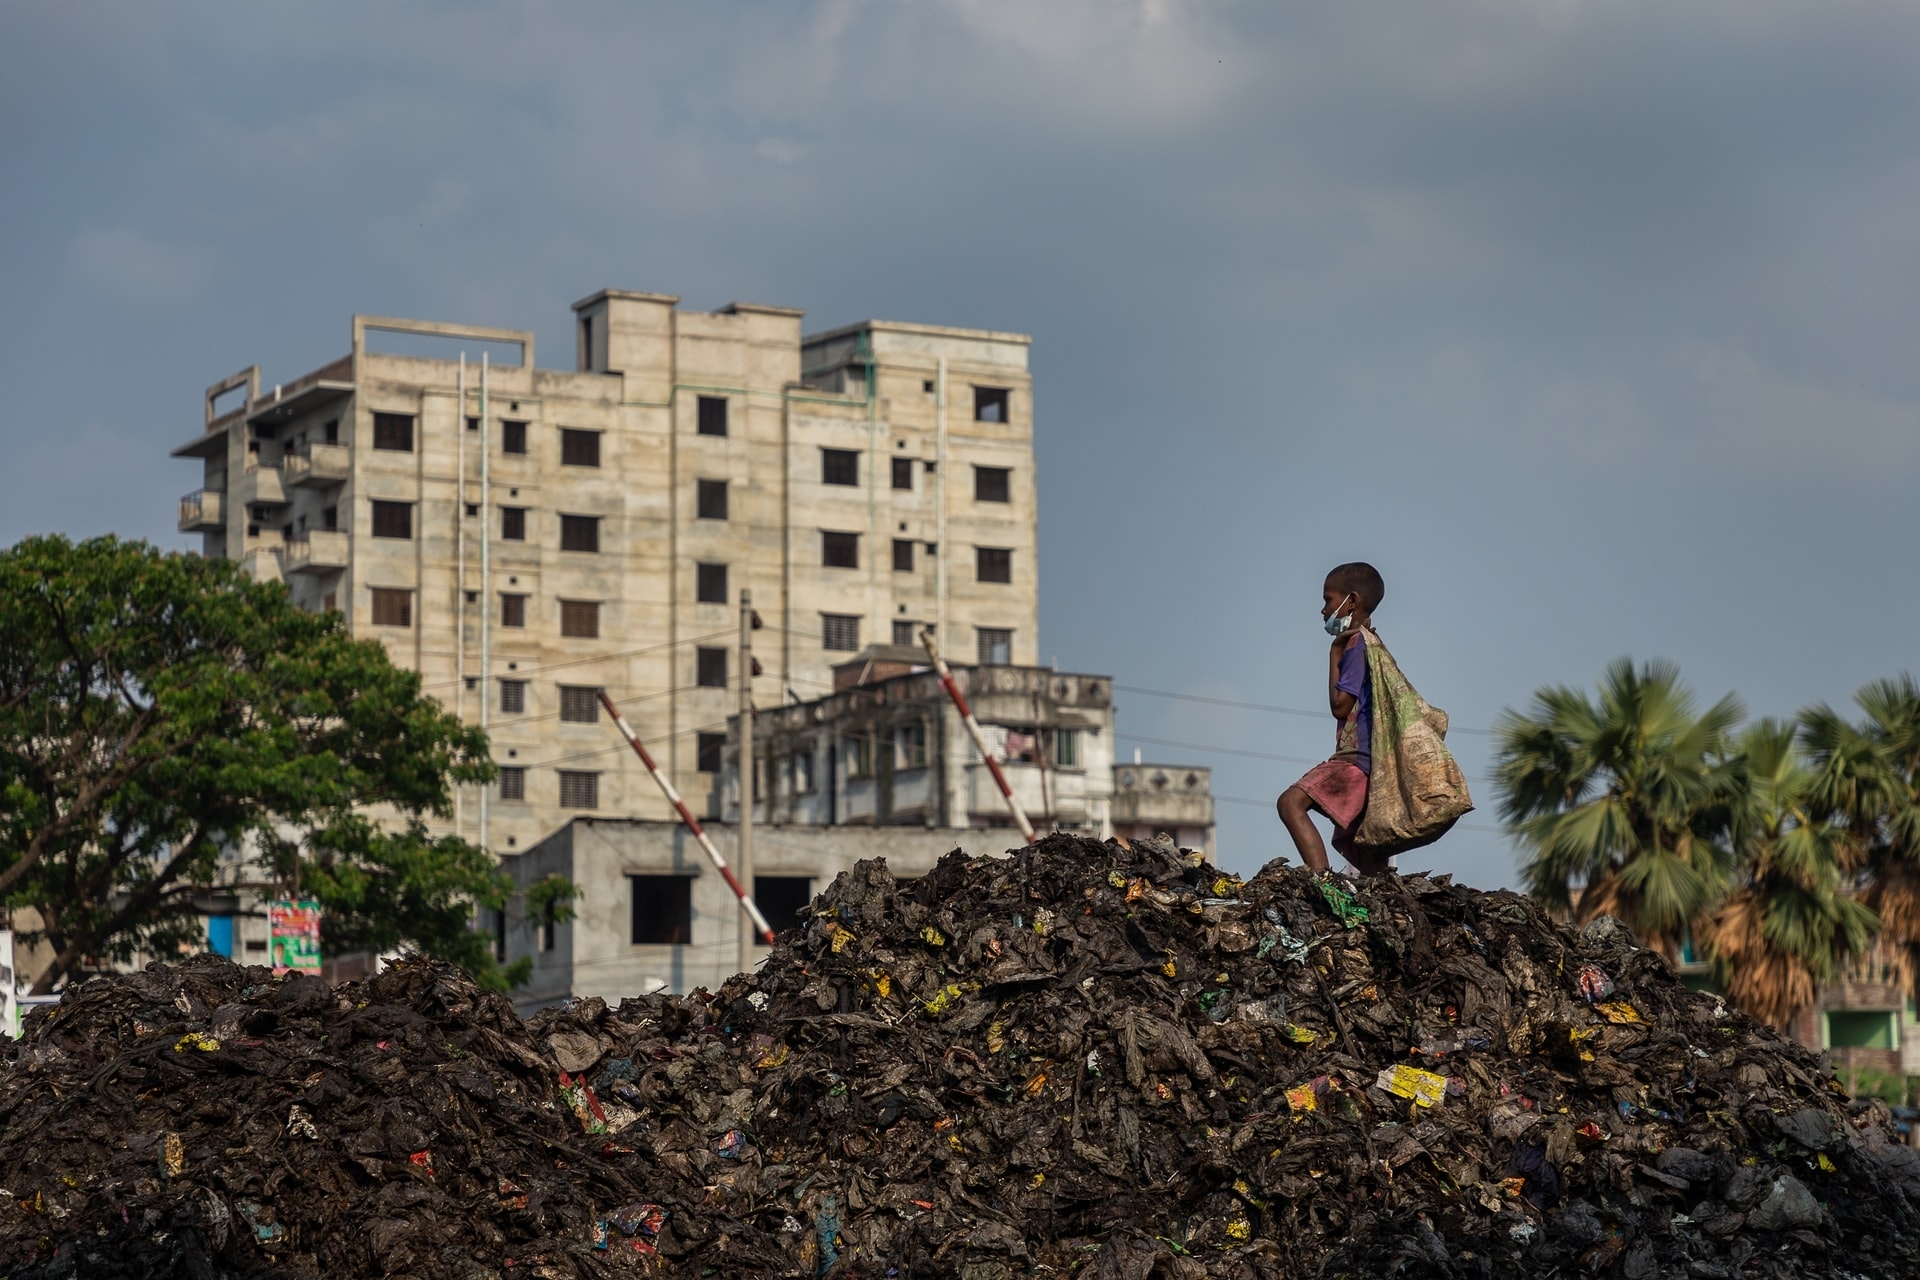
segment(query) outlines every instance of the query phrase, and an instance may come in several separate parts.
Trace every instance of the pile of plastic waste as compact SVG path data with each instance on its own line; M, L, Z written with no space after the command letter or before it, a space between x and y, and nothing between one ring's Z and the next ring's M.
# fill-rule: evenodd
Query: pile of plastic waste
M1475 892L1423 874L1355 882L1276 866L1245 883L1160 840L1127 846L1056 836L1002 858L952 854L921 879L896 883L881 862L862 863L822 894L756 973L712 993L576 1003L523 1022L455 972L417 961L340 989L206 960L83 984L33 1020L0 1080L0 1272L32 1276L234 1275L597 1276L634 1271L695 1277L1000 1277L1086 1273L1088 1280L1267 1280L1311 1276L1912 1276L1920 1273L1920 1155L1894 1141L1884 1107L1850 1103L1813 1055L1682 982L1610 920L1573 932L1518 894Z

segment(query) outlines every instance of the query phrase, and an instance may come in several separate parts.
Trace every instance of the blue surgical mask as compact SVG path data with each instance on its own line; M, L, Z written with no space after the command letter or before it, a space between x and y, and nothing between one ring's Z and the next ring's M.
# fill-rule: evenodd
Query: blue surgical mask
M1337 611L1346 605L1347 601L1353 598L1350 592L1335 608L1337 612L1323 621L1324 630L1331 636L1337 638L1346 634L1354 624L1354 618L1350 615L1341 616Z

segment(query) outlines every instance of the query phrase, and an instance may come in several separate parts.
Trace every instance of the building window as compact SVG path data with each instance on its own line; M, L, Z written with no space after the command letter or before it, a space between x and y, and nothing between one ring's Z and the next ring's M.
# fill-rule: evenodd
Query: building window
M553 951L556 946L557 922L550 911L540 919L539 944L539 950L544 953Z
M374 500L371 504L372 510L372 533L375 538L408 539L412 537L411 515L412 503Z
M860 535L850 532L822 531L822 565L826 567L857 569L859 565L858 547Z
M913 490L914 459L897 456L891 459L891 487L895 490Z
M897 646L912 646L918 644L918 629L920 625L916 620L895 619L892 624L892 643Z
M974 417L976 421L995 423L1009 422L1009 390L1005 388L974 386Z
M515 714L524 713L526 709L526 693L528 682L524 680L512 680L504 679L499 682L500 698L499 702L500 710L503 714Z
M702 480L697 481L697 514L699 519L728 520L728 482L724 480Z
M1011 549L1000 548L978 547L976 551L977 580L981 582L1008 583L1012 581Z
M871 728L867 732L847 735L842 740L842 756L846 763L847 777L852 780L873 777L875 753Z
M823 648L829 651L857 651L860 647L860 617L856 615L823 614L821 618Z
M560 685L559 689L560 699L560 720L564 722L593 724L598 722L600 708L599 691L598 687Z
M755 876L753 887L755 903L776 932L795 927L801 915L809 910L812 902L812 878L801 876Z
M561 600L561 633L563 637L582 638L597 638L599 634L599 612L600 606L598 602Z
M414 419L412 415L376 412L373 416L373 438L374 448L379 450L409 452L413 450Z
M527 509L516 507L500 507L502 521L501 536L503 540L525 541L526 537L526 523Z
M589 810L598 809L598 772L558 770L560 807L566 809Z
M1009 665L1011 661L1011 651L1012 631L1007 629L976 628L977 646L977 660L980 665Z
M696 597L698 602L726 604L728 600L728 566L724 564L700 563L696 567Z
M505 962L508 955L508 920L506 910L502 907L491 911L494 929L494 957L497 962Z
M502 453L524 455L528 453L528 423L521 421L503 421L501 425L502 429Z
M1054 764L1058 767L1070 768L1077 767L1079 762L1078 739L1078 731L1073 729L1056 729L1054 733Z
M502 593L500 597L501 609L501 625L505 627L524 628L526 624L526 609L527 595Z
M692 902L691 893L692 877L684 875L630 875L631 909L631 942L636 945L686 945L691 943Z
M1829 1048L1863 1048L1889 1050L1899 1049L1899 1044L1894 1028L1895 1012L1885 1010L1827 1010Z
M722 733L710 733L704 732L697 735L696 746L696 766L698 772L712 774L721 772L726 735Z
M892 543L892 561L894 570L900 572L911 572L914 568L914 554L915 542L907 539L894 539Z
M794 751L789 758L789 771L792 793L796 795L810 794L815 790L814 777L814 758L812 747Z
M411 590L380 588L371 588L372 617L374 625L404 627L411 627L411 600L412 594Z
M325 423L323 431L324 442L330 444L338 443L339 435L339 420L335 418Z
M321 511L322 529L329 531L335 531L338 527L338 506L327 506Z
M975 478L975 501L1006 503L1010 502L1010 468L976 466L974 470Z
M723 648L700 647L696 649L696 686L726 688L727 684L728 651Z
M596 553L600 550L599 517L563 514L560 518L561 524L561 549L565 551Z
M601 464L601 433L597 431L561 428L560 432L561 440L561 461L563 465L598 468Z
M927 763L927 726L922 720L896 726L894 733L894 768L898 770L923 769Z
M724 397L700 396L698 400L698 434L705 436L724 437L728 436L728 402Z
M858 476L860 455L858 451L825 448L821 450L822 456L822 484L836 486L857 486L859 482Z
M525 801L525 768L521 766L502 766L499 770L499 798L503 801Z
M593 316L584 316L579 319L578 330L578 350L577 354L579 371L593 371Z

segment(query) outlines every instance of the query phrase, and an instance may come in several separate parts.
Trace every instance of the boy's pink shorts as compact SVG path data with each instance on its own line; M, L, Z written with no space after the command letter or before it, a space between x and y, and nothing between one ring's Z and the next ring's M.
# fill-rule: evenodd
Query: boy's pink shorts
M1335 824L1334 845L1344 852L1364 811L1368 793L1369 775L1352 762L1344 759L1333 759L1316 766L1294 784L1308 795L1314 806Z

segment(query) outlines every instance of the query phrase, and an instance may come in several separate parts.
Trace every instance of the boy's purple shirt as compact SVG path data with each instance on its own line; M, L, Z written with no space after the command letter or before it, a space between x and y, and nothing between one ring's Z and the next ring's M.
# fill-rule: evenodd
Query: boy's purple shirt
M1350 757L1359 769L1371 775L1371 697L1365 642L1362 640L1349 646L1342 655L1335 688L1354 697L1356 701L1354 713L1357 749ZM1336 749L1339 744L1337 731Z

